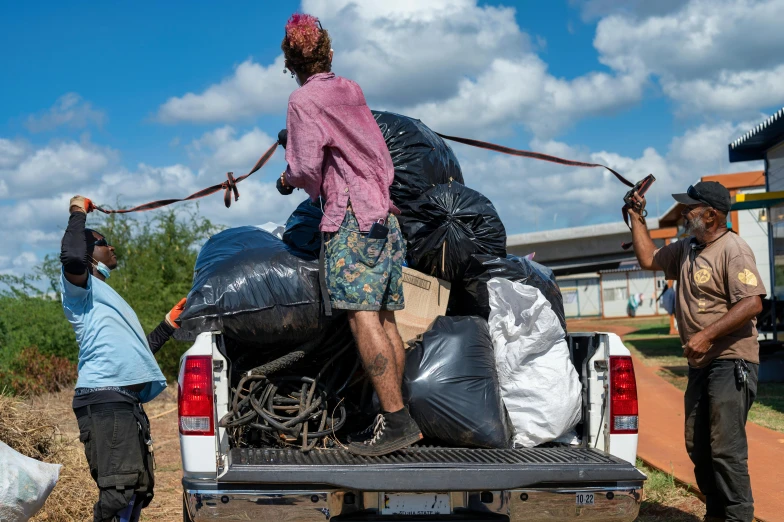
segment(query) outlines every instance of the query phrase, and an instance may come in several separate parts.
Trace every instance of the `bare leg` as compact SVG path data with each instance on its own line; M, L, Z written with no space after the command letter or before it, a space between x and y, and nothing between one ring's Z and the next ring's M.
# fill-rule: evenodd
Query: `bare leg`
M380 318L387 336L394 350L396 363L398 372L398 382L402 383L403 375L405 368L405 350L402 339L397 328L394 311L380 311Z
M380 402L383 412L397 412L404 407L402 398L400 377L402 370L398 370L396 351L387 334L382 324L379 312L369 311L348 311L349 323L353 333L364 368L370 377ZM400 346L402 350L402 340Z

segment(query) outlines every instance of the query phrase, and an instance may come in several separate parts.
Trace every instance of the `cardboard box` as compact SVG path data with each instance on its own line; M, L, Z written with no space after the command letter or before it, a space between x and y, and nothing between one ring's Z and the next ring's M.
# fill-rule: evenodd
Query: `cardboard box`
M399 332L403 340L404 345L426 331L437 317L445 315L451 287L449 282L427 275L404 266L402 279L405 304L405 309L394 313Z

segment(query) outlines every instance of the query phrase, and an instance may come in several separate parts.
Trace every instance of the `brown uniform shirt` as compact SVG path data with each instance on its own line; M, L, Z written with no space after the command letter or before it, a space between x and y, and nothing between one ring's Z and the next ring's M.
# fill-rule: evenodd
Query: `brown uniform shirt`
M721 318L741 299L752 296L764 296L766 292L757 269L755 257L747 243L735 233L730 232L702 250L692 251L692 238L679 241L658 249L654 254L654 262L662 268L667 279L678 281L676 315L681 340L685 345L691 337ZM687 360L691 367L704 367L714 359L742 359L754 363L759 363L759 348L755 318L737 330L717 340L705 355Z

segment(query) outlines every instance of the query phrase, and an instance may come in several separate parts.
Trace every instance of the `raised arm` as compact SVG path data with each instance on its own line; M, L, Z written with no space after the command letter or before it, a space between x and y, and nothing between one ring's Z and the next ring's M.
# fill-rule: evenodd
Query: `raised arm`
M84 288L88 279L89 263L87 257L87 241L85 235L86 215L92 208L92 204L89 199L78 196L74 196L69 203L69 209L70 215L67 227L61 243L61 252L60 257L65 277L71 284Z

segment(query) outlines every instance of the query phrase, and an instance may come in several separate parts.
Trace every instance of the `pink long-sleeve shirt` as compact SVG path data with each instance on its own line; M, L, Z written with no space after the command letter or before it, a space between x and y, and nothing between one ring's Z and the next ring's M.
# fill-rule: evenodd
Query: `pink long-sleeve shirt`
M375 221L386 218L389 213L399 214L398 210L390 200L389 188L394 178L394 169L391 157L380 130L366 102L361 88L354 82L331 73L320 73L312 76L299 88L290 95L287 116L288 137L286 151L287 168L285 174L286 184L304 189L314 201L321 195L324 199L324 215L319 229L324 232L336 232L343 220L349 200L362 232L367 232Z

